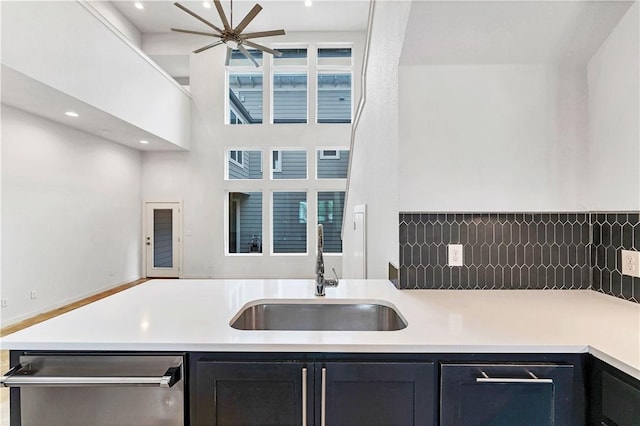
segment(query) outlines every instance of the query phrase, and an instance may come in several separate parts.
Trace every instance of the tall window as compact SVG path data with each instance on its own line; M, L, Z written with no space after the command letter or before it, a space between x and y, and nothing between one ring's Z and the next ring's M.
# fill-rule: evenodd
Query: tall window
M346 179L348 170L349 158L349 150L327 149L317 149L317 179Z
M327 192L317 192L317 216L319 224L323 224L324 238L324 252L329 253L342 253L342 242L341 237L345 191L327 191Z
M229 232L228 239L228 251L230 254L241 253L262 253L262 192L255 191L253 192L229 192L228 207L229 212L228 225Z
M283 56L273 58L272 106L273 123L306 123L308 114L308 86L307 82L308 76L307 48L277 48Z
M257 124L262 123L263 117L263 74L262 70L256 71L256 69L244 56L241 52L234 50L227 70L228 80L228 97L227 101L228 109L228 113L227 124ZM250 50L250 53L261 65L262 61L262 52L257 50Z
M273 192L273 211L273 253L307 253L307 196L306 192Z
M317 123L351 123L352 117L352 53L351 48L319 48L317 62Z
M262 179L263 175L262 170L262 151L258 150L228 150L227 155L228 159L226 173L226 179L232 180L251 179Z
M276 180L285 179L307 179L307 151L299 149L291 150L276 150L272 151L272 179Z

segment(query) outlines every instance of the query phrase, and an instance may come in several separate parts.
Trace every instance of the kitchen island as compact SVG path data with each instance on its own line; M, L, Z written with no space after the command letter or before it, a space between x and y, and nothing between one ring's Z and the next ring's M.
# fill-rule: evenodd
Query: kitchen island
M284 424L301 421L308 424L340 423L367 420L394 419L409 424L466 424L459 415L468 404L481 404L483 411L497 417L521 412L518 402L549 424L589 424L599 424L611 410L607 396L631 389L629 407L634 407L640 375L640 305L587 290L398 290L387 280L342 280L337 288L327 288L325 297L314 296L314 280L153 280L3 338L1 348L11 350L14 365L20 355L85 353L127 356L133 354L183 354L187 412L184 417L185 424L228 424L220 419L263 419ZM393 307L407 326L394 331L242 330L230 326L244 308L259 301L277 303L375 303ZM486 405L507 397L510 409L505 413L504 406L494 406L494 412ZM467 388L481 387L466 397L454 390L463 385ZM503 396L504 386L495 387L495 381L517 383ZM640 417L631 409L631 421ZM613 415L630 411L615 409ZM535 383L518 388L518 383Z
M640 305L587 290L398 290L387 280L342 280L337 288L329 288L325 297L314 297L314 280L164 280L153 280L5 337L1 341L2 349L16 350L169 351L243 352L448 353L589 353L640 380ZM317 331L257 331L237 330L230 327L231 319L247 304L256 300L274 300L289 299L327 302L338 299L365 301L387 301L395 307L408 324L405 329L387 332Z

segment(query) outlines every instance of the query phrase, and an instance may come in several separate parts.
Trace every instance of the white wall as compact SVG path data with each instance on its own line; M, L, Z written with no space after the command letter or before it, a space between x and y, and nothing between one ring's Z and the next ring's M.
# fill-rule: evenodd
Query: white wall
M82 298L118 284L138 279L141 275L141 231L140 182L141 176L140 153L105 140L3 105L2 110L2 299L7 299L8 305L0 311L3 326ZM38 292L35 300L30 299L30 290Z
M163 72L138 49L110 27L101 21L102 17L89 6L79 2L63 1L59 2L3 2L2 7L2 63L7 66L27 76L90 105L182 148L188 149L190 96L167 74Z
M92 7L109 22L125 37L134 45L138 48L142 48L142 34L110 1L89 1L87 4Z
M567 211L584 209L583 181L586 170L586 108L587 96L586 73L582 70L540 65L443 65L439 66L400 66L400 136L399 173L400 211Z
M344 181L337 183L308 180L251 182L263 189L263 241L265 254L261 256L225 255L225 203L227 192L246 189L247 181L224 181L225 150L232 148L263 148L263 169L268 171L269 155L266 147L283 148L308 148L309 175L313 174L315 159L314 146L349 147L350 125L313 125L314 110L310 100L309 125L268 125L269 109L269 98L265 97L264 124L235 126L224 125L225 75L224 63L225 49L221 47L191 56L192 132L190 151L185 153L143 153L143 199L147 201L166 200L183 200L184 256L183 277L248 278L276 277L285 278L312 278L315 270L315 233L312 225L315 221L316 203L311 194L317 190L344 190ZM271 192L276 189L308 192L308 255L268 255ZM361 64L363 33L292 33L283 38L278 38L276 42L309 42L309 64L315 63L311 54L317 42L354 42L354 64ZM333 267L341 274L341 257L326 256L327 271ZM267 95L271 89L268 58L264 76L264 91ZM354 72L354 98L359 97L359 69ZM315 77L311 71L309 78L309 94L315 90Z
M398 117L399 106L398 91L398 63L411 2L400 1L396 2L376 2L367 70L366 103L356 134L352 156L343 240L344 244L343 272L345 277L353 277L354 271L350 269L354 253L354 242L351 236L354 217L353 211L354 205L367 204L367 279L388 278L388 261L398 265L398 157L399 138Z
M589 206L590 210L640 210L640 108L639 103L640 87L639 82L640 76L639 37L640 7L637 1L629 10L588 64L589 104Z

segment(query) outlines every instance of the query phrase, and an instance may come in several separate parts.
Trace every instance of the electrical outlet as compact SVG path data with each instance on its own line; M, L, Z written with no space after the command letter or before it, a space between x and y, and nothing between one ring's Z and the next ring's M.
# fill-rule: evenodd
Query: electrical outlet
M8 306L8 302L6 298L5 300L4 298L0 300L0 306L3 308Z
M622 250L621 255L621 271L622 275L626 275L640 278L640 252L636 251Z
M463 266L464 262L463 261L463 244L448 244L448 266Z
M30 295L30 297L32 300L37 298L37 295L36 290L31 290Z

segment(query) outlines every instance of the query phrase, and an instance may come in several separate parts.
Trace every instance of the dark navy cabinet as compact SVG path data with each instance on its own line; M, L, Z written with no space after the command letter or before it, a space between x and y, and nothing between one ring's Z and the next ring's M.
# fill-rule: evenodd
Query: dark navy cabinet
M640 381L591 356L589 380L589 424L600 426L640 426Z
M242 425L403 425L435 425L437 421L436 404L437 398L436 371L434 362L352 362L311 360L307 362L297 360L249 361L227 361L195 356L191 364L191 424L213 426Z
M577 424L574 419L573 401L574 366L566 364L536 363L443 363L441 367L440 415L441 425L452 426L514 426L537 425L560 426Z
M297 425L312 424L313 414L313 366L300 362L224 362L205 360L198 360L192 368L192 387L196 392L191 396L192 412L192 424L206 426L247 425Z
M320 385L320 398L316 397L316 425L429 425L436 424L436 380L433 362L418 363L335 362L333 363L317 363L315 383Z
M587 411L585 378L587 365L585 354L378 354L324 353L190 353L190 425L292 425L315 426L358 425L440 426L507 425L582 426L586 424Z

